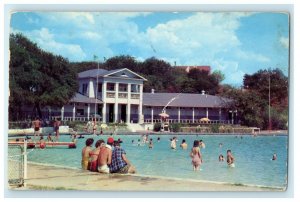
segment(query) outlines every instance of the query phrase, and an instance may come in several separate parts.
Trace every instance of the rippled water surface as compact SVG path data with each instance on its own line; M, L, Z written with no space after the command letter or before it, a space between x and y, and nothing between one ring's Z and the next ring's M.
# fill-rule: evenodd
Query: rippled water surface
M242 137L234 135L224 136L192 135L178 136L177 150L171 150L169 139L173 136L165 135L150 135L149 138L153 138L154 142L154 149L149 149L147 145L139 146L130 142L134 140L136 144L141 137L137 135L128 135L126 136L114 136L115 139L121 138L123 142L122 146L127 153L127 157L136 167L139 174L171 177L234 183L239 184L247 184L282 187L286 187L287 165L287 136L260 136L255 138L251 136L244 136ZM81 150L85 144L87 136L83 139L77 139L77 149L55 148L35 149L30 152L28 156L29 161L80 168L81 166ZM201 150L203 157L203 163L201 167L201 171L195 172L192 170L191 159L189 155L192 144L195 139L202 140L206 143L206 148ZM219 154L223 154L226 158L226 149L231 149L235 159L235 168L228 168L226 162L219 162L218 159ZM183 138L188 142L188 150L182 150L179 146ZM70 136L61 136L60 141L70 141ZM101 138L106 140L108 136L90 136L97 140ZM271 160L273 153L277 154L278 158L275 162ZM157 142L157 137L160 137L160 142ZM220 142L223 146L219 147Z

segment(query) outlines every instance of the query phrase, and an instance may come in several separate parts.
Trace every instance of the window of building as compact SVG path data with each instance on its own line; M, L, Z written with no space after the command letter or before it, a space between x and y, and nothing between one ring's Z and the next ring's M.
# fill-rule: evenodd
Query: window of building
M82 94L86 94L87 92L88 85L89 84L85 83L83 84L82 85Z
M119 87L119 92L127 92L127 86L129 85L125 84L121 84L120 82Z
M84 114L84 109L76 109L76 115L83 116Z
M131 84L131 92L135 93L139 93L140 89L140 86L137 84Z
M107 83L107 90L110 91L115 91L115 83Z

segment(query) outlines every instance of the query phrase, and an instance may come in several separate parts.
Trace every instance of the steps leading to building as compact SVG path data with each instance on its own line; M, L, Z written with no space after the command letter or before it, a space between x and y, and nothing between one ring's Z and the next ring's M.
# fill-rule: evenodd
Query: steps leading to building
M153 125L149 124L139 124L129 123L131 124L127 124L127 127L129 131L134 132L138 132L147 131L148 129L151 130L153 129Z

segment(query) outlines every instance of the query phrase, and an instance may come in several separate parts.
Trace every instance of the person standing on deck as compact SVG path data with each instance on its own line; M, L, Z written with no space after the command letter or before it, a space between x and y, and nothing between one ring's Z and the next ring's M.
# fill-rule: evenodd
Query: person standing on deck
M39 139L40 133L41 122L38 117L32 122L32 126L34 129L34 140L35 142L35 138L37 135Z
M93 125L92 123L93 127L93 134L96 135L97 125L96 119L94 116L93 121Z
M59 120L55 119L54 126L53 125L56 139L57 143L59 140L59 127L61 124L61 122Z

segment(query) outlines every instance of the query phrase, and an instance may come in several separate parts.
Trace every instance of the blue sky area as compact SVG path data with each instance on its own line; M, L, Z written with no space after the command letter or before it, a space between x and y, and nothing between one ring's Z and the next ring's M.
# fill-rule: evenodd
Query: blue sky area
M168 61L173 65L176 60L176 65L210 65L213 70L221 70L225 75L225 83L241 86L244 74L251 74L260 69L279 68L287 75L289 66L289 22L288 15L284 13L255 13L235 12L221 13L197 12L162 12L158 13L132 12L128 13L122 12L117 13L101 12L18 12L11 15L11 32L16 33L20 32L35 42L42 48L53 53L61 55L72 61L88 61L93 60L93 55L97 55L102 61L107 58L119 55L130 55L141 61L153 56Z

